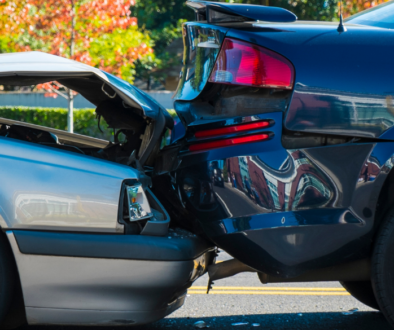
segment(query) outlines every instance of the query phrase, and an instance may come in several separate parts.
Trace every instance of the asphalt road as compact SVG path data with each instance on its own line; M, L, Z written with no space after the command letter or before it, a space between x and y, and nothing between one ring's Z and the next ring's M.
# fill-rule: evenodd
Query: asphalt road
M221 330L228 329L301 329L326 330L330 329L363 330L377 329L382 330L391 329L381 313L366 306L356 300L345 292L338 282L275 284L261 285L255 274L243 273L228 279L221 280L216 282L210 295L203 294L207 283L206 275L198 280L189 292L184 306L165 319L149 325L129 328L134 330L195 329L194 324L199 321L204 321L209 328ZM34 327L24 327L23 330L105 330L120 329L115 327L90 327L36 326ZM348 315L343 313L357 307L358 311ZM218 259L224 260L229 257L222 253ZM233 323L248 323L243 325L234 326Z

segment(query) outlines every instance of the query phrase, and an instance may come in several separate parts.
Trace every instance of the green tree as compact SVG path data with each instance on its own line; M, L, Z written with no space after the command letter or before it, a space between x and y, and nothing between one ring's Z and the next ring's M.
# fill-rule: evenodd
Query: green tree
M138 27L143 31L149 31L152 40L154 44L154 49L155 57L147 58L142 59L136 62L137 78L147 79L153 73L156 78L162 78L162 75L154 71L167 68L175 64L178 64L172 55L166 49L175 39L180 38L182 34L182 30L181 26L183 22L194 20L194 14L192 10L186 6L186 0L137 0L135 6L131 7L132 16L137 17Z
M297 16L299 20L306 20L329 21L338 20L338 0L298 0L294 1L288 0L270 0L270 5L280 7L287 9L292 12Z
M186 0L137 0L136 4L131 8L132 16L137 17L139 27L149 30L160 30L169 26L174 26L174 23L181 19L192 20L195 18L192 10L186 6Z
M337 19L338 5L337 7L338 0L228 0L225 2L238 3L246 3L258 5L268 5L287 9L297 15L299 20L312 20L331 21Z

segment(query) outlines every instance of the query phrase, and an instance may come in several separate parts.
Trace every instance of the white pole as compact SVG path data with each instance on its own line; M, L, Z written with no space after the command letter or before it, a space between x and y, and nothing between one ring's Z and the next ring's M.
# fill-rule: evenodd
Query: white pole
M68 115L67 120L68 132L73 133L74 128L73 125L73 98L72 91L69 87L68 89Z
M70 59L73 59L74 54L75 40L75 34L76 16L74 0L71 0L71 28L70 49ZM74 128L73 125L73 96L72 91L69 87L68 90L68 118L67 122L68 126L68 132L73 133Z

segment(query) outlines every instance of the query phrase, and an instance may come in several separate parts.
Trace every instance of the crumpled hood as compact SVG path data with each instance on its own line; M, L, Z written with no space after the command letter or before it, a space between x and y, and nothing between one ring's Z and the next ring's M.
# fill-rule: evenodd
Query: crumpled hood
M55 80L72 89L79 93L92 103L96 105L109 98L115 93L130 107L141 111L143 115L156 121L162 112L166 119L166 126L172 128L173 124L173 120L166 110L158 103L148 95L125 81L101 70L82 63L61 57L40 52L24 52L20 53L0 54L0 76L3 84L18 86L22 86L33 85L50 81Z

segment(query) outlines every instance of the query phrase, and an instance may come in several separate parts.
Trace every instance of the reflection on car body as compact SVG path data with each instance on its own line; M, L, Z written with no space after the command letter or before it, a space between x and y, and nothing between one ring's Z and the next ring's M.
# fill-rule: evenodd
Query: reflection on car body
M283 211L287 211L313 207L329 206L330 200L334 199L335 189L332 189L330 182L327 176L316 166L300 151L289 152L289 155L279 169L275 170L266 165L258 156L242 157L237 157L226 159L223 163L226 169L221 171L227 172L232 181L231 185L227 183L226 187L230 187L244 192L246 196L255 201L255 203L268 210ZM231 198L226 202L227 196L220 196L220 191L217 191L222 200L226 203L227 207L232 210L232 214L237 214L236 210L237 206Z

